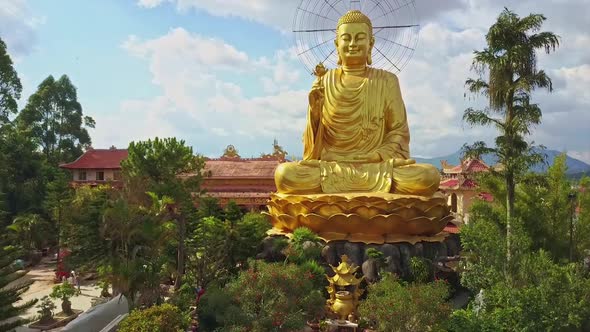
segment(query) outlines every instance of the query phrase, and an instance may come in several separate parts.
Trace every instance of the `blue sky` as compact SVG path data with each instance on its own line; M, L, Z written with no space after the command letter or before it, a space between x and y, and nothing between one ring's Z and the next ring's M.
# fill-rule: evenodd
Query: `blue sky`
M48 1L4 0L0 9L0 37L6 42L24 86L21 106L46 76L67 74L78 89L78 95L86 114L95 118L98 127L91 131L94 147L125 147L130 141L159 136L174 136L186 140L196 151L209 156L219 156L226 145L234 144L243 156L248 157L269 151L274 137L294 156L302 155L301 136L305 123L307 91L313 79L297 59L290 30L298 0L160 0ZM439 156L455 152L463 143L493 137L493 131L467 127L461 123L462 112L466 107L479 105L484 101L465 99L463 84L466 78L473 75L469 70L473 50L483 48L485 31L506 5L522 16L534 11L544 13L548 18L545 28L562 36L562 47L554 54L540 57L540 64L554 79L555 93L538 92L534 97L544 111L544 123L536 129L532 139L553 149L566 151L573 156L590 163L590 56L590 33L579 27L590 26L589 18L581 15L590 9L588 0L560 0L561 6L553 6L554 1L432 0L415 0L420 22L420 38L413 58L400 75L412 133L412 154L420 156Z

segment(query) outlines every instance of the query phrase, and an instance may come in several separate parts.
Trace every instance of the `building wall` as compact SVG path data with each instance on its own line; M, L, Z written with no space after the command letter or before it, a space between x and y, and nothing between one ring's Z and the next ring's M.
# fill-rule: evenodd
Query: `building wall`
M81 170L75 169L77 170L72 170L73 181L82 181L84 180L80 180L80 173L82 172L86 172L86 181L97 181L97 173L101 171L104 172L104 181L111 181L115 180L114 177L115 171L121 171L117 170L109 169L105 170L101 170L91 169Z

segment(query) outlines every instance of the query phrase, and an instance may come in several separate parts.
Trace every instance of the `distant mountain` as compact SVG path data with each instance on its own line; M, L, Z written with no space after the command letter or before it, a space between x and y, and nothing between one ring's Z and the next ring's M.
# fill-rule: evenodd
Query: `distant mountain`
M452 165L459 165L462 151L458 151L454 153L443 157L427 158L414 158L417 163L424 163L431 164L438 168L441 168L441 161L445 160ZM590 165L584 162L569 156L566 159L566 164L568 168L567 173L568 175L572 175L580 173L590 172ZM555 150L545 150L543 151L547 156L547 164L538 164L533 167L533 172L545 172L549 166L553 164L554 159L562 153ZM495 165L497 162L497 158L492 155L484 155L482 159L487 164L491 166Z

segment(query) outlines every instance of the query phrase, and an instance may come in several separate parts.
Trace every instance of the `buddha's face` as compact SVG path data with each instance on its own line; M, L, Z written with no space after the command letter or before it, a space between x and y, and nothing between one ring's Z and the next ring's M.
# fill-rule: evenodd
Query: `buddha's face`
M368 55L374 43L374 40L372 34L368 25L364 23L349 23L340 25L337 31L337 39L334 41L339 55L342 60L342 64L347 66L354 65L363 65L367 64Z

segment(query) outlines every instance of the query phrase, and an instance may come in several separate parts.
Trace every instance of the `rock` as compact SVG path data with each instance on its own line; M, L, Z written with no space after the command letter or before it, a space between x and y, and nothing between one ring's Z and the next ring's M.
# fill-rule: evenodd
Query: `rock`
M448 250L447 245L443 242L442 242L438 244L438 250L437 254L436 259L440 257L447 257L448 255Z
M405 278L409 276L411 272L410 267L410 260L412 256L410 245L406 243L401 243L396 246L399 248L400 255L401 277Z
M319 243L311 241L305 241L302 245L302 249L305 250L314 249L319 247L320 245Z
M446 245L447 249L447 256L454 256L459 254L459 249L457 243L450 237L449 237L443 241Z
M391 256L389 256L385 258L385 263L384 270L388 272L394 273L400 276L402 272L400 260L398 255L397 259Z
M379 280L379 269L378 262L374 259L369 259L362 263L362 271L365 278L369 283L373 283Z
M414 245L414 251L413 249L414 255L414 256L423 257L424 255L424 246L422 242L419 242Z
M348 242L344 244L344 250L345 254L349 257L350 261L355 263L357 266L361 266L363 264L364 252L363 253L364 244L360 243L356 243Z
M329 243L322 248L322 250L321 254L325 261L329 264L336 267L339 262L339 258L337 254L336 249L334 244Z
M258 259L263 259L270 262L274 262L283 260L286 258L282 252L283 246L282 248L279 242L282 242L288 240L286 237L278 236L269 236L264 239L262 243L262 252L255 257Z

